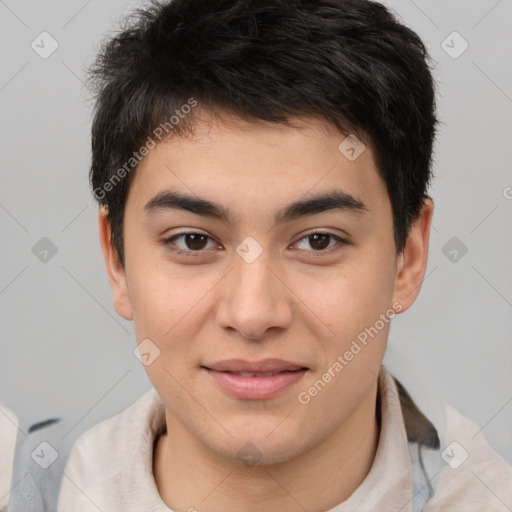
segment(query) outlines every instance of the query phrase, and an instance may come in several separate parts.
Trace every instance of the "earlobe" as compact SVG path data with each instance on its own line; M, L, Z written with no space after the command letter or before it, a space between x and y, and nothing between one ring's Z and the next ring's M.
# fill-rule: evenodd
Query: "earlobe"
M110 286L112 291L114 307L118 314L127 320L133 320L133 314L128 292L125 270L119 261L118 255L112 242L111 229L106 206L102 206L99 210L98 217L98 221L100 242Z
M421 211L417 219L412 223L405 248L398 258L393 301L401 304L400 314L410 308L418 296L426 271L428 260L428 254L431 224L434 208L434 204L431 198L426 198Z

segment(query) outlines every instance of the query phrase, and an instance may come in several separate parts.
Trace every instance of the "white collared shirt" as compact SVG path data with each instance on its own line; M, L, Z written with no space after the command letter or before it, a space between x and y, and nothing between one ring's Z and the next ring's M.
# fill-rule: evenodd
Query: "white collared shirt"
M60 493L58 512L95 512L99 509L105 512L172 512L161 499L154 480L152 469L154 439L165 425L165 407L154 388L123 412L100 423L83 434L75 444L65 470ZM449 464L441 460L441 470L435 476L438 482L436 493L423 508L424 512L512 512L512 468L490 447L476 424L447 405L446 410L447 430L445 444L441 449L448 447L445 457ZM413 474L418 471L417 462L412 462L400 402L400 397L393 376L382 367L379 377L379 391L381 411L381 427L378 448L371 468L365 479L347 500L327 512L413 512ZM452 442L457 442L470 455L461 463L464 454ZM460 464L456 470L450 467Z

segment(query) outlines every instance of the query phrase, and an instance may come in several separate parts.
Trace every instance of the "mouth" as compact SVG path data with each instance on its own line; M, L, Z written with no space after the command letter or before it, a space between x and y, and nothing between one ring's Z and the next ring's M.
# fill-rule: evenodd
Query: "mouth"
M250 362L242 360L229 360L200 367L211 377L213 381L221 390L229 395L239 399L254 400L268 399L278 395L301 380L309 368L278 359L269 359L258 362Z
M284 371L264 372L223 372L242 377L269 377L277 375L282 373L296 371L301 371L299 370L282 370Z

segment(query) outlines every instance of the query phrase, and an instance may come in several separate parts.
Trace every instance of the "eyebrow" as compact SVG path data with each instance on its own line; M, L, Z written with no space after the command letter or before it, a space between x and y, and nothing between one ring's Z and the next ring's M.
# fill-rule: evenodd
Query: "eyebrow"
M286 206L277 212L274 218L275 225L309 216L335 210L356 214L361 214L369 210L361 199L340 190L335 190L327 193L320 194L296 201ZM231 223L235 220L235 216L230 209L218 203L202 198L170 190L166 190L159 193L146 203L144 210L150 215L169 210L184 210L202 216L220 220L226 223Z

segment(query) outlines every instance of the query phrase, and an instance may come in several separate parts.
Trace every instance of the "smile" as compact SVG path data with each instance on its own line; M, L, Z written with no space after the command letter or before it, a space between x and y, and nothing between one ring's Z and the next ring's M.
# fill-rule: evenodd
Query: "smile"
M207 367L203 367L215 384L224 392L238 399L255 400L269 399L276 396L302 379L308 369L303 367L296 369L259 372L255 371L238 371L216 370Z

